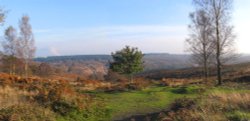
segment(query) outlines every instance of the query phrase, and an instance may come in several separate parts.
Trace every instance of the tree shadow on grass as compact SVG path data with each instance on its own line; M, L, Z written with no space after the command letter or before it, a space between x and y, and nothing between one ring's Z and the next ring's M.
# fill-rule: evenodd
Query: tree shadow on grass
M190 92L186 89L188 88L184 86L183 87L175 88L177 89L172 89L171 92L177 94L186 94Z

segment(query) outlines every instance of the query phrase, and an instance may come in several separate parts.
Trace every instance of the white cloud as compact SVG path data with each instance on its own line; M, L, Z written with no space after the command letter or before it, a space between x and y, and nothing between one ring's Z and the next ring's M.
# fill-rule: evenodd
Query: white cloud
M53 47L50 47L50 52L53 56L57 56L61 55L59 51L58 52L57 48Z

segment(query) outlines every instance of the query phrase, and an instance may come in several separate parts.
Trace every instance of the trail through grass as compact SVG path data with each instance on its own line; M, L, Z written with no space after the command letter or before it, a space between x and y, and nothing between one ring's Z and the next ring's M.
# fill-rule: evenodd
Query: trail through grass
M111 119L109 120L118 120L126 118L131 116L138 115L144 115L149 114L155 112L160 112L169 108L170 104L172 104L176 99L181 98L187 97L188 98L196 98L199 96L203 98L205 98L210 95L212 94L223 93L229 93L229 94L234 92L241 93L250 93L250 90L236 88L224 87L207 87L200 85L188 85L190 86L178 87L165 87L153 86L142 90L122 92L117 92L109 93L100 91L84 92L87 93L92 94L95 98L95 100L99 101L104 103L106 108L110 111L111 115ZM247 117L249 116L249 112L243 111L239 111L241 112L227 112L228 117Z
M187 87L180 87L176 88L166 87L152 87L148 88L138 91L123 92L111 93L97 92L94 94L98 97L96 98L99 99L105 102L107 108L111 110L111 115L112 119L119 119L133 115L138 114L145 114L160 111L166 109L175 99L185 97L196 97L200 88L197 86L191 86Z

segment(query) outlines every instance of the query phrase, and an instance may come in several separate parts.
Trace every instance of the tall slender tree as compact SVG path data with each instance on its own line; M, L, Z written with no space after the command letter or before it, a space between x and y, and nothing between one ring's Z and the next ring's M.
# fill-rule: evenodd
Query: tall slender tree
M189 45L189 49L188 49L192 54L193 57L192 58L194 62L203 68L204 75L205 81L207 81L208 75L208 70L210 63L211 58L214 51L213 52L214 46L214 44L212 40L213 39L212 36L213 29L211 25L212 20L209 17L207 13L203 10L196 10L196 11L190 14L191 23L189 26L189 28L190 32L189 37L186 41Z
M5 30L5 34L4 38L5 42L4 40L2 44L3 48L3 52L5 56L4 60L8 61L8 63L5 63L9 65L9 73L12 74L10 75L15 74L16 66L16 61L18 54L18 48L17 33L15 29L11 26L9 27Z
M29 64L32 60L35 55L35 51L36 49L35 44L35 40L32 32L32 28L29 22L30 22L29 16L25 15L21 18L19 25L20 29L20 37L19 39L20 43L19 54L20 58L24 60L24 65L25 77L28 77L28 72Z
M212 27L214 28L214 32L213 37L214 35L215 51L216 65L217 71L217 75L218 85L222 85L222 73L221 75L222 67L223 63L224 63L232 57L233 49L234 40L235 36L233 32L233 27L230 23L230 21L232 10L232 4L233 0L194 0L194 3L198 9L204 10L212 21Z

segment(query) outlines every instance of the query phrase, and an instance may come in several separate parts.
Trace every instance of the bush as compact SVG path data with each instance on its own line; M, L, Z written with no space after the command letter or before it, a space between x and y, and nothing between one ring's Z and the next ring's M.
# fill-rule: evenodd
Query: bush
M236 111L232 113L230 113L227 117L230 119L228 120L235 121L249 121L250 117L250 113L240 112L241 111Z
M104 76L106 77L104 77L106 81L113 82L119 82L128 81L128 78L127 80L126 76L120 74L111 70L109 70L107 75Z
M59 114L64 116L73 111L79 108L77 106L73 104L69 104L68 102L62 101L56 101L52 103L51 106L52 110L57 113L59 113Z
M66 81L55 80L51 81L38 78L34 79L28 83L18 83L26 79L21 78L16 81L11 81L14 79L8 79L15 84L11 84L12 87L7 86L3 88L0 88L0 121L52 121L56 120L69 121L103 121L110 120L110 110L101 102L91 100L93 99L89 95L76 92L74 88ZM1 80L0 78L0 83L7 80ZM24 88L20 89L20 87L21 86ZM7 98L1 98L5 96Z
M176 111L183 109L191 109L195 107L196 103L197 102L193 99L187 98L183 98L179 99L176 99L174 103L172 103L171 108L171 110Z
M18 105L6 108L0 109L0 120L3 121L54 121L56 120L55 116L56 117L55 113L45 108L40 107L36 105L27 104L25 105Z
M67 115L59 117L58 118L59 121L109 121L111 118L111 111L102 104L104 103L98 102L94 104L93 104L90 106L84 109L80 110L74 110L68 113Z
M172 120L182 121L247 121L250 119L249 106L249 101L250 99L249 92L239 92L235 91L230 93L226 92L218 91L216 91L211 94L205 96L201 98L196 99L200 102L196 104L197 100L187 99L189 98L180 99L176 100L171 106L172 111L168 113L168 117Z

